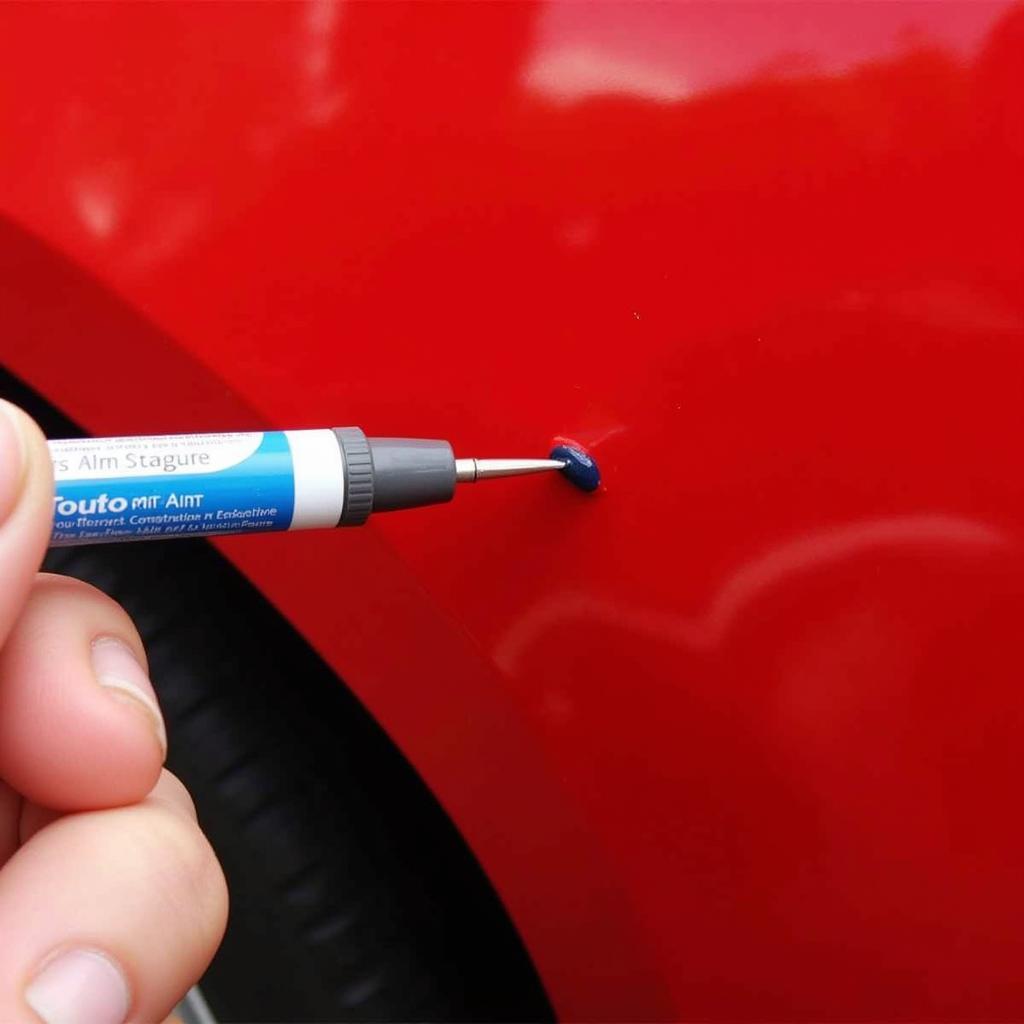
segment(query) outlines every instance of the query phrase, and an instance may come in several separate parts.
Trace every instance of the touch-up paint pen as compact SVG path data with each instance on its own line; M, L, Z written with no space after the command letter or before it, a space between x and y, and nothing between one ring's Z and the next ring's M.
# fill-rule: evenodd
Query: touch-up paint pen
M403 438L367 438L359 428L50 440L55 479L53 546L362 525L372 513L410 508L450 501L458 483L556 470L561 471L586 491L598 487L597 467L581 450L558 447L549 459L457 459L447 441Z

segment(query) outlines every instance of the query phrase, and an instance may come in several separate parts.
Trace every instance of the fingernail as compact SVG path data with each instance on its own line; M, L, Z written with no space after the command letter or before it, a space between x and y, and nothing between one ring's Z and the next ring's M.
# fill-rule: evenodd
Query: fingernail
M0 400L0 522L4 521L13 508L21 491L24 476L25 460L25 444L15 410L8 402Z
M128 646L118 639L111 637L101 637L92 642L92 656L93 668L98 681L114 698L136 703L142 706L151 718L154 729L165 755L167 750L166 732L155 691L146 673Z
M88 949L74 949L62 953L47 962L25 990L25 1001L46 1024L124 1024L130 1004L130 994L124 975L111 959L99 951Z

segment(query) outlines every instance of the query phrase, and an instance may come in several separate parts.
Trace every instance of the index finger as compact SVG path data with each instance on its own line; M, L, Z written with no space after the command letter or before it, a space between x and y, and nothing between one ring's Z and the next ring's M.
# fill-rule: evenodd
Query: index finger
M0 776L32 801L57 810L85 810L133 803L143 798L157 780L166 750L166 737L156 694L148 678L142 644L128 614L110 598L80 580L40 574L0 654Z

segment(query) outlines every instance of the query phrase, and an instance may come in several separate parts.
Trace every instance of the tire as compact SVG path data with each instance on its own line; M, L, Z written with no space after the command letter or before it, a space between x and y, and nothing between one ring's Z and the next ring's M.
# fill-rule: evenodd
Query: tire
M459 834L414 770L352 694L259 593L209 545L201 541L178 540L53 551L45 568L88 580L126 606L143 635L169 731L169 767L187 784L228 880L232 908L225 942L200 985L216 1017L224 1021L552 1020L552 1011L536 973L496 894ZM0 391L35 415L51 437L80 434L13 379L0 380Z

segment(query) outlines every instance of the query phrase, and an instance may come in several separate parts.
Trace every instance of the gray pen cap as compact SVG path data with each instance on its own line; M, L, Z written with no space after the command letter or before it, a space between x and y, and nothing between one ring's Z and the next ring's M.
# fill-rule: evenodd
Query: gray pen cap
M404 438L367 438L359 428L334 428L345 460L345 498L340 525L358 525L365 522L371 512L395 510L446 502L454 497L456 482L456 465L453 451L448 441Z

